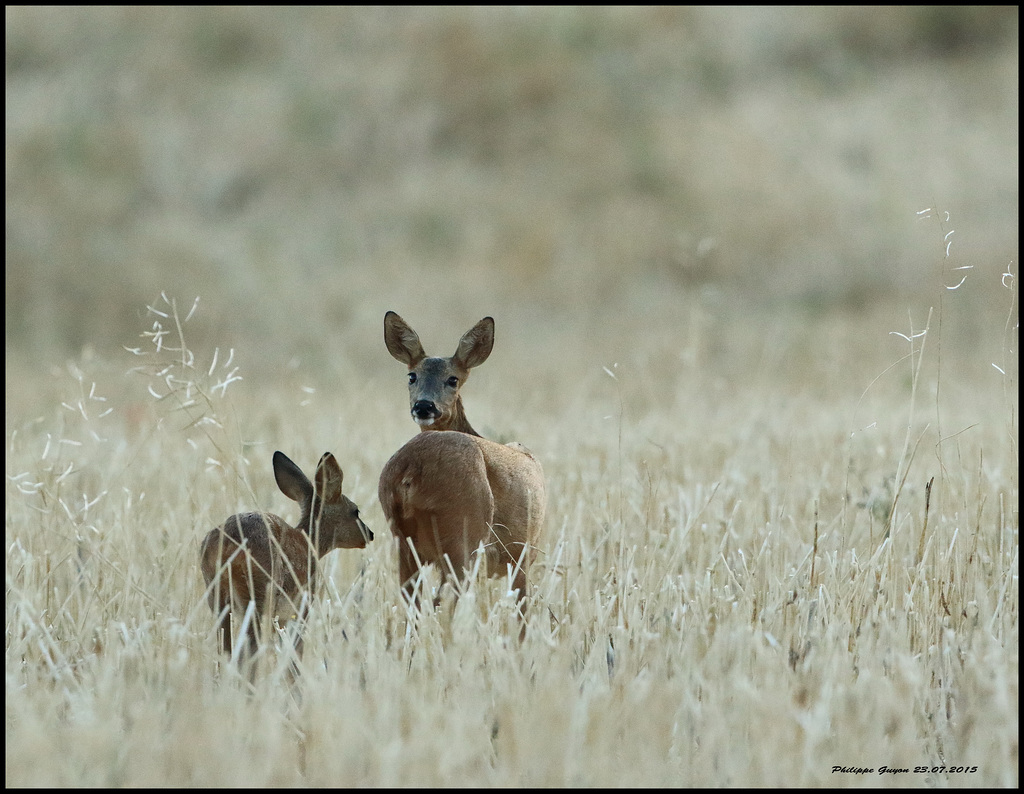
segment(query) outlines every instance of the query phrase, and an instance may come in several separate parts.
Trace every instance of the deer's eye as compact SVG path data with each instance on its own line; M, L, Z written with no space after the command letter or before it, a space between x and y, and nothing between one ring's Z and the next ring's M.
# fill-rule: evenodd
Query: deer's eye
M454 388L458 387L459 383L457 377L453 376L448 378L446 382L449 387Z
M408 381L410 385L416 383L417 379L417 376L415 372L409 372L408 375Z

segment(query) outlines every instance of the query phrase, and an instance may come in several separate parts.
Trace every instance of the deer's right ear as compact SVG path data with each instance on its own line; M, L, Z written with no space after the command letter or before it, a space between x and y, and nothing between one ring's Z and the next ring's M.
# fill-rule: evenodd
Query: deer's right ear
M416 332L396 313L388 310L384 319L384 339L388 350L394 358L412 368L419 364L426 356Z
M316 481L316 490L322 500L327 503L338 503L342 497L343 472L335 457L328 451L322 457L318 465L315 477Z

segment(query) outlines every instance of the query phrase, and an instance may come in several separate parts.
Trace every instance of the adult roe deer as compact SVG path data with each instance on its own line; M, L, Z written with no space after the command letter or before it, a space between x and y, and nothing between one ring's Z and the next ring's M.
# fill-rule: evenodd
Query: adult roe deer
M374 535L360 518L358 508L342 492L343 473L334 456L328 452L321 457L315 475L315 487L297 465L278 450L272 458L275 478L281 492L301 505L301 517L294 527L278 516L270 513L252 512L234 515L206 535L201 547L200 560L211 609L220 617L219 628L223 630L223 649L231 654L232 646L231 612L237 610L236 620L240 622L249 602L254 602L254 613L246 631L248 655L255 653L258 643L257 633L264 617L277 618L283 623L294 618L304 621L308 607L302 594L305 589L315 592L318 559L336 548L364 548ZM302 638L297 636L295 646L298 656L302 653Z
M482 438L467 421L459 391L473 368L487 360L494 342L494 320L486 316L461 338L453 357L427 357L415 331L397 314L390 310L384 317L384 340L391 355L409 368L410 413L422 432L399 449L383 467L377 492L386 518L399 543L399 572L403 590L414 600L418 564L439 564L443 580L451 575L462 576L471 566L471 555L481 544L485 546L488 574L503 575L509 565L514 572L512 586L523 601L528 597L528 573L543 526L546 498L542 466L521 443L502 444Z

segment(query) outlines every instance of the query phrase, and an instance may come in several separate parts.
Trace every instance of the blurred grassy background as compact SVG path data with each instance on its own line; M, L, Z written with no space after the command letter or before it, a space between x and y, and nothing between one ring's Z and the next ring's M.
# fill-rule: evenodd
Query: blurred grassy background
M164 291L184 302L202 296L191 345L236 347L247 371L277 371L296 358L334 379L392 363L381 351L381 317L396 308L420 331L429 352L488 313L497 316L500 345L517 365L547 349L541 367L594 368L654 347L674 358L699 343L704 360L739 371L764 360L767 343L788 326L817 329L816 318L890 311L894 329L906 326L908 305L935 305L946 235L953 228L955 264L977 266L957 298L970 322L963 338L968 350L1006 320L998 277L1018 252L1018 13L1016 7L538 9L6 8L6 346L9 359L33 369L88 350L120 352L147 324L144 307ZM914 215L929 206L953 213L949 225Z

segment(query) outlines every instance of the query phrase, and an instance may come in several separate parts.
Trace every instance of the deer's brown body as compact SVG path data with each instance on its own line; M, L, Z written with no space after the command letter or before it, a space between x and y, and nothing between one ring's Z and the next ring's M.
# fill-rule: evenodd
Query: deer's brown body
M322 456L316 472L316 488L294 463L281 452L275 452L273 461L276 481L284 494L300 504L302 511L300 521L293 527L280 517L269 513L253 512L235 515L208 533L202 543L200 559L202 573L209 592L210 608L220 617L224 650L230 653L232 648L231 612L240 622L249 602L255 603L255 615L247 630L247 651L252 654L257 648L259 628L264 619L278 618L282 624L289 619L306 617L305 590L315 591L319 558L336 548L363 548L374 536L358 516L358 509L342 492L342 472L331 452ZM297 640L297 649L301 653L301 640Z
M493 346L493 320L487 317L463 336L455 355L450 358L427 358L414 331L394 311L385 315L385 341L391 354L409 367L411 413L422 431L394 454L381 472L378 493L385 516L399 543L399 572L403 588L413 597L418 564L437 563L443 576L460 576L472 566L471 555L481 544L486 551L489 574L505 575L510 565L514 573L512 585L523 599L527 596L528 574L542 530L546 503L544 477L540 462L520 443L501 444L482 438L466 420L459 391L471 369L485 361Z

